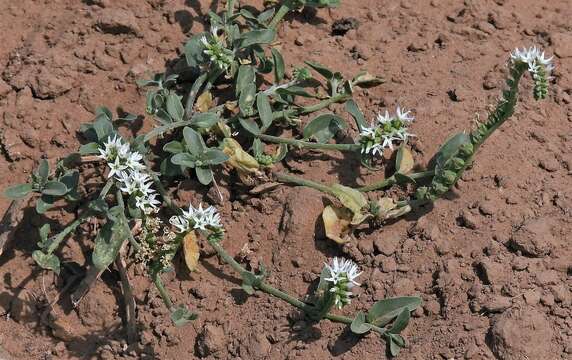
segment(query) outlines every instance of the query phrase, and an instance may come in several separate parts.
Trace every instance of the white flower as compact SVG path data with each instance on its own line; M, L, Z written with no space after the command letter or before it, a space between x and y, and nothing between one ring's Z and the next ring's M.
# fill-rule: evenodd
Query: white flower
M386 109L385 114L386 115L382 115L380 112L377 116L377 120L379 124L384 124L391 123L394 119L394 118L392 115L391 117L389 113Z
M361 285L354 280L361 274L356 263L350 260L342 259L335 257L330 264L325 263L326 268L329 272L330 277L324 278L325 281L331 282L329 291L334 295L334 305L341 309L345 305L350 303L352 294L351 289L353 286L357 286Z
M521 50L517 47L510 55L512 61L518 63L527 63L529 72L534 75L533 76L537 74L540 66L544 67L544 69L548 74L554 69L554 65L552 63L553 57L546 58L545 52L536 47L530 47L528 48L524 48Z
M206 36L203 35L200 40L201 40L201 41L205 47L209 47L210 45L206 37Z
M197 208L193 207L190 203L188 211L182 211L182 215L171 217L170 222L172 225L176 227L179 232L185 232L191 230L191 224L193 229L206 230L209 228L222 228L220 215L215 207L209 206L203 209L201 202Z
M110 161L114 161L118 156L122 156L129 152L129 144L123 143L122 138L114 134L113 138L109 137L107 141L104 144L104 149L98 149L101 154L97 157L104 159L109 162Z
M359 269L357 264L355 264L352 260L346 259L340 259L335 256L330 265L325 263L326 268L330 271L330 278L327 278L324 280L332 282L336 286L340 281L344 279L351 283L350 287L353 287L353 285L359 286L361 285L354 280L363 272L358 272Z
M114 175L118 175L127 169L127 165L123 163L121 157L117 156L113 162L108 162L108 165L110 169L110 171L108 175L108 179Z
M184 216L172 216L169 220L170 223L177 228L178 232L182 232L180 233L187 232L189 229L189 223L188 219Z
M414 120L414 116L409 114L412 111L405 111L405 109L401 110L400 106L397 106L396 111L396 118L401 121L404 122L411 122Z

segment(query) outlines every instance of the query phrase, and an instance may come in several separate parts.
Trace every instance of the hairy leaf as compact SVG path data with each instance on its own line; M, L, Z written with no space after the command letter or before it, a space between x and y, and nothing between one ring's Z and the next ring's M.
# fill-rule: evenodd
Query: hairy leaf
M185 145L189 152L194 156L198 156L204 152L206 148L206 146L202 137L198 132L193 129L189 127L185 127L183 130L183 134L185 141Z
M42 194L46 195L55 196L61 196L65 195L68 191L68 189L64 183L57 181L48 181L42 190Z
M274 64L274 73L275 83L279 83L280 82L284 79L285 71L285 67L284 60L281 54L276 48L272 48L271 51L272 56Z
M262 93L257 94L257 108L262 124L262 133L271 126L273 120L272 109L268 98L269 97Z
M60 272L60 262L58 257L52 254L47 254L39 250L35 250L32 254L33 259L35 260L38 265L44 269L51 270L55 272L58 276Z
M369 309L367 316L367 322L380 327L385 325L390 322L400 314L405 308L409 311L413 311L421 305L422 300L418 297L400 297L396 298L389 298L378 301Z
M359 311L356 315L350 326L350 329L353 333L358 334L363 334L371 330L371 325L367 323L366 322L366 316L363 312Z
M9 187L5 189L4 194L7 198L14 199L20 199L26 197L31 191L32 193L33 188L32 184L24 183L26 184L20 184Z
M100 271L105 270L115 259L123 243L127 239L129 228L124 213L123 214L124 209L118 205L109 210L108 220L101 228L95 239L95 246L92 255L92 261L95 267Z
M304 138L315 138L318 142L323 143L327 142L334 137L339 130L347 128L345 121L340 117L336 115L332 114L322 114L315 118L306 125L303 131Z

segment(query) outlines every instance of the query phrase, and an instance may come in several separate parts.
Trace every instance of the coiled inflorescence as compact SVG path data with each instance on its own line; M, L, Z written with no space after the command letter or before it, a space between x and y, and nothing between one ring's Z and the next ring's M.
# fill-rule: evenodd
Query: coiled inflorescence
M361 285L354 280L361 274L356 263L350 260L344 259L339 259L335 257L330 264L325 264L326 269L329 271L329 277L324 279L330 283L329 290L329 295L333 297L333 305L340 309L344 306L350 303L351 299L353 286L357 286Z
M531 48L515 49L511 54L511 62L514 64L526 64L534 80L534 96L537 100L546 98L548 87L548 81L551 77L550 75L555 66L552 63L553 57L546 58L545 53L536 47L529 47Z
M219 30L215 25L211 29L211 33L210 37L202 36L201 41L205 48L204 53L209 57L210 61L220 68L222 70L226 70L231 66L234 59L234 52L226 47L226 43L223 37L218 35Z

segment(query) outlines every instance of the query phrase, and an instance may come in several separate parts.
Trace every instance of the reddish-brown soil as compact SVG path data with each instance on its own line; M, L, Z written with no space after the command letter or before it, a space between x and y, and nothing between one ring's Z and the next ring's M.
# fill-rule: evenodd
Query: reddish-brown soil
M299 296L306 294L327 257L344 254L356 260L364 270L359 296L348 311L368 308L377 299L398 295L420 295L424 301L405 332L409 347L401 352L400 359L572 359L572 98L572 6L570 0L418 0L342 0L341 8L289 17L278 33L287 64L297 65L310 57L350 76L364 68L387 79L384 85L359 93L356 100L369 116L399 103L415 110L415 161L424 166L448 134L470 128L474 120L500 95L508 52L516 46L539 45L555 56L556 70L548 101L534 102L528 77L515 115L480 151L473 167L446 198L436 202L434 207L378 229L364 231L343 248L325 239L319 227L322 196L313 190L283 187L257 198L242 196L239 188L221 185L231 201L220 206L228 233L225 245L233 255L242 252L241 262L255 266L260 259L272 271L268 281ZM126 348L121 290L116 272L107 272L75 310L71 308L67 290L48 317L41 304L55 299L69 279L42 272L30 257L37 239L36 229L47 220L29 207L6 252L0 258L0 358L25 359L96 358L134 358L189 359L195 357L257 359L384 359L385 344L373 333L358 341L344 326L326 321L312 325L289 305L260 293L247 298L234 274L214 257L203 256L199 272L189 275L178 259L177 270L164 278L176 301L200 313L199 319L182 328L174 328L155 289L138 266L129 267L137 303L140 342L134 347ZM41 156L53 161L78 148L77 132L81 124L90 121L96 105L144 114L144 97L133 81L163 70L168 62L176 58L189 32L202 30L208 7L224 6L217 1L98 0L0 1L2 43L0 55L0 187L25 181ZM359 159L336 154L299 153L288 160L289 166L311 179L355 185L383 177L359 167ZM94 228L87 223L68 241L59 254L80 275L88 260ZM195 181L181 183L175 195L183 202L210 198ZM333 21L353 16L360 25L341 36L332 36ZM55 229L74 218L68 208L47 213ZM6 210L10 202L0 197L0 214ZM152 119L145 119L144 128L151 128ZM262 1L243 1L259 7Z

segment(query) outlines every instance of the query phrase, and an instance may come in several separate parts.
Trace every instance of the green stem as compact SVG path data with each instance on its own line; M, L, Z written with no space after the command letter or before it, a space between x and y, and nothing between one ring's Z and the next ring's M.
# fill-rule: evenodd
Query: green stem
M280 173L277 172L272 174L277 181L284 183L288 183L313 188L319 191L333 195L335 194L330 186L310 180L301 178L290 174Z
M127 218L126 218L124 213L122 213L123 218L125 226L125 228L128 234L128 239L131 244L136 250L137 251L141 251L142 247L141 246L135 239L129 226ZM125 209L123 197L121 191L122 190L118 190L116 194L116 198L119 206Z
M256 284L255 283L255 288L278 298L292 305L310 315L315 314L317 309L313 306L302 301L262 281ZM217 239L209 237L208 242L223 260L232 267L235 271L241 275L248 272L245 268L236 261L233 257L229 255L223 247L222 247ZM335 322L338 322L347 324L351 324L352 320L350 318L329 313L324 316L325 318Z
M353 152L361 150L361 145L357 144L329 144L317 143L294 139L278 137L270 135L263 134L259 134L257 137L268 142L286 144L291 145L295 147L302 148L316 149L325 150L333 150Z
M358 188L359 191L363 192L367 192L376 190L386 188L393 185L397 183L395 176L392 176L388 178L375 183ZM429 170L411 174L407 174L407 176L415 180L434 176L435 172L434 170Z
M87 209L75 220L64 228L60 233L52 237L48 247L45 251L49 254L53 253L65 238L79 226L83 221L87 219L93 215L93 210ZM103 188L98 196L98 199L104 199L113 185L114 183L113 179L109 179Z
M341 103L346 101L351 98L351 96L343 93L324 100L316 104L307 106L288 110L273 112L273 120L277 120L287 118L295 117L312 113L323 109L335 103Z
M282 4L274 16L272 20L269 24L269 28L274 29L276 28L279 23L287 13L295 8L294 3L296 2L292 0L287 0L282 3Z
M144 138L144 142L148 142L154 138L161 135L166 132L171 131L177 128L190 125L192 122L192 120L188 120L186 121L181 121L168 124L158 127L152 130L146 134Z
M173 304L173 303L159 275L159 272L154 272L151 276L154 283L164 303L170 312L171 310L172 312Z
M229 18L233 16L234 10L234 4L235 0L228 0L227 5L226 19L228 20Z

